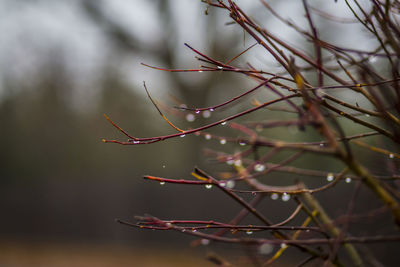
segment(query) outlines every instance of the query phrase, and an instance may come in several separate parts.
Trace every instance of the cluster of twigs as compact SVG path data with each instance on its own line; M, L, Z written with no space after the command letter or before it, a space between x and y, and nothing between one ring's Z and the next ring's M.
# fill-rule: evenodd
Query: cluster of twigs
M356 0L344 2L354 15L352 23L359 23L379 45L373 51L366 51L342 47L320 39L314 17L319 16L333 23L344 23L350 19L337 17L310 6L307 0L302 1L309 29L305 29L280 15L266 1L261 0L261 4L283 23L295 30L314 46L314 54L310 55L285 41L257 23L233 1L206 0L207 12L210 7L224 9L233 21L256 43L228 61L214 59L186 44L202 65L195 69L166 69L143 64L157 70L172 72L230 72L243 75L257 82L256 86L222 103L206 107L194 107L180 106L175 108L183 112L210 114L261 89L270 91L276 97L265 102L254 99L250 108L197 128L182 130L167 119L144 85L149 98L160 114L177 131L173 134L143 138L130 135L107 117L114 127L128 137L127 141L109 140L102 141L126 145L143 145L192 134L219 141L223 144L229 142L241 147L241 151L231 154L207 149L205 155L233 166L233 172L219 178L197 168L192 172L193 179L173 179L150 176L143 177L151 181L218 188L244 208L229 222L181 220L163 220L152 216L138 217L138 223L120 222L143 229L172 230L199 237L201 243L207 244L211 241L257 245L281 245L280 249L270 258L261 264L266 265L276 260L291 245L309 256L300 265L316 260L322 260L326 266L342 264L338 254L339 247L343 247L354 265L362 266L365 261L353 244L358 243L400 241L397 230L400 225L400 193L392 182L400 177L396 170L385 176L379 176L362 164L353 153L353 146L360 146L373 153L383 154L390 160L400 159L400 155L393 151L400 142L400 89L399 85L400 31L400 2L372 0L362 5ZM315 193L334 188L342 180L347 182L356 181L347 212L341 220L332 220L314 196ZM347 232L350 222L360 217L371 217L384 212L391 212L395 226L393 235L353 237ZM244 66L235 66L234 61L255 46L261 46L272 56L283 70L278 74L257 69L248 63ZM313 142L289 142L282 140L273 140L260 134L257 130L277 127L296 127L302 131L314 129L320 134L321 140ZM309 190L302 181L289 186L271 186L258 179L275 172L283 172L306 176L327 177L329 183ZM285 201L294 200L298 207L282 222L274 223L255 208L267 195L274 199L281 198ZM334 173L290 166L293 162L306 154L315 154L341 161L344 167L340 173ZM233 120L261 110L273 109L277 103L285 104L278 111L296 114L296 119L261 121L239 124ZM354 214L358 192L363 185L369 188L383 204L382 209L371 211L367 214ZM220 125L225 125L247 136L234 138L212 134L208 130ZM360 140L372 136L379 136L392 146L391 150L371 145ZM353 135L346 134L343 125L347 120L362 126L363 132ZM363 105L335 96L335 92L345 90L355 93ZM249 213L259 220L260 225L240 225L241 221ZM289 151L292 155L278 163L272 163L272 158L282 151ZM306 214L307 218L302 225L288 225L301 213ZM251 234L255 232L269 232L271 236L251 237L240 233ZM255 196L252 201L246 202L239 193L249 193ZM375 66L376 59L389 70L385 74ZM249 190L234 189L238 183L248 184ZM227 266L226 261L212 257L211 261ZM262 147L267 148L265 155L259 155ZM316 76L315 82L310 81L313 71ZM227 236L228 232L236 235Z

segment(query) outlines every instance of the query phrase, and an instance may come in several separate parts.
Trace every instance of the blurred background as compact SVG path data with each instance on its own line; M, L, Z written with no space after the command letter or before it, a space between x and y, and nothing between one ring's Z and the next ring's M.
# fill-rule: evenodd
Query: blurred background
M215 58L227 61L254 42L235 26L225 24L231 20L223 10L210 9L206 17L206 5L196 0L124 0L81 0L61 1L39 0L2 0L0 4L0 207L2 213L0 224L0 266L211 266L203 257L213 246L190 249L191 238L168 232L139 231L116 223L115 218L133 220L133 216L147 213L161 218L226 220L232 218L241 208L215 191L202 188L167 185L163 186L142 180L144 174L174 178L189 178L194 165L200 166L210 172L227 168L208 163L202 153L202 147L212 147L233 153L234 149L228 145L222 149L216 141L206 141L203 137L189 136L179 140L170 140L147 146L123 146L102 143L101 138L116 139L124 137L104 119L103 114L107 114L120 126L135 136L152 136L165 134L173 131L161 118L145 94L142 84L145 80L151 95L166 109L180 103L200 107L215 104L255 85L252 81L234 75L217 73L174 74L153 70L140 65L141 62L167 68L199 68L192 51L183 46L185 42ZM300 42L300 37L276 22L258 1L237 1L254 17L291 42ZM230 114L241 107L233 106L233 110L214 114L209 119L199 116L187 117L187 113L165 114L181 128L195 127ZM239 60L274 71L277 67L262 49L255 48ZM300 23L305 22L295 1L271 1L275 8ZM347 26L342 28L323 32L324 38L352 44L352 28ZM340 2L334 6L330 3L332 12L340 11L343 16L348 15ZM279 219L288 214L281 206L272 217ZM331 171L341 168L322 161L318 168L329 167ZM294 134L285 130L274 134L279 136ZM234 248L238 257L245 254L241 248ZM220 245L219 249L228 253L232 248ZM314 1L321 8L327 1ZM359 44L368 48L371 44L366 41ZM312 44L304 44L304 48L312 50ZM321 28L325 27L324 20L319 20ZM296 205L288 203L286 208L291 209Z

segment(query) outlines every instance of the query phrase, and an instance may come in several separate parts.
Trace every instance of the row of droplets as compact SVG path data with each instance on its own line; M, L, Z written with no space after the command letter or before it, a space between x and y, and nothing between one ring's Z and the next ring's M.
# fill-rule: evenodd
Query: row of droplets
M224 68L221 66L217 66L218 69L222 70ZM198 70L198 73L203 73L203 70L199 69L201 70Z
M215 136L212 135L208 133L204 134L204 136L206 140L216 139L220 141L218 142L223 145L224 145L228 142L226 138ZM244 146L247 145L247 141L243 140L239 140L238 143L240 146ZM228 123L225 121L221 123L221 125L225 125ZM197 135L199 135L198 133Z
M285 201L289 201L291 197L290 194L286 193L278 194L280 193L272 193L270 197L271 197L272 200L278 200L281 196L282 201L287 202ZM235 181L231 180L227 181L224 181L219 183L219 185L226 188L232 189L234 188L236 184ZM204 187L207 189L212 189L213 185L211 184L206 184ZM165 185L165 181L160 181L160 185ZM256 196L256 192L253 192L252 195Z
M208 109L210 110L206 110L202 112L200 110L196 110L194 115L193 113L188 113L185 118L188 122L192 122L196 120L196 116L195 114L199 114L202 113L202 116L205 118L209 118L211 116L211 112L215 111L213 110L215 109Z
M277 193L272 193L270 197L271 197L272 200L276 200L280 198L285 202L289 201L291 197L290 194L286 193L279 194ZM235 181L231 180L230 180L226 182L220 182L220 184L219 185L227 188L232 189L235 187ZM212 184L206 184L205 187L206 189L210 189L212 188ZM255 196L257 192L253 192L252 195Z
M188 113L185 118L186 118L187 121L191 122L195 121L196 117L196 115L199 115L201 113L204 118L208 118L211 117L211 113L216 110L213 108L209 108L211 109L203 110L204 111L199 110L195 110L194 113ZM183 108L187 108L188 107L184 104L183 104L179 106Z
M335 178L334 174L332 173L328 173L326 178L328 182L332 182ZM345 180L346 183L351 183L352 180L351 177L346 177Z
M237 167L242 166L242 161L241 159L237 159L235 160L232 158L228 158L226 161L226 162L228 165L232 165L237 166ZM254 170L258 172L261 172L265 170L265 165L261 164L262 163L258 163L253 166Z
M257 171L262 171L264 170L264 166L259 164L257 164L254 169ZM207 134L204 135L204 137L206 140L210 140L212 139L212 135L207 133ZM220 138L219 140L220 144L222 144L223 145L227 143L227 140L224 138ZM390 159L394 159L395 155L393 153L389 153L388 156ZM245 146L247 143L243 141L239 141L239 145L241 146ZM229 165L231 165L234 163L231 161L227 161L228 166ZM225 125L226 124L226 120L225 122L222 122L221 125ZM325 145L324 143L320 143L320 145L321 147ZM232 162L231 164L229 163ZM257 170L260 169L262 170Z
M271 254L274 250L274 245L266 243L262 244L261 244L258 249L258 253L263 255L267 255ZM200 244L204 246L206 246L210 244L210 240L208 239L201 239ZM288 245L284 243L283 243L279 246L282 248L286 248ZM245 232L249 235L253 234L253 231L249 230ZM185 232L184 230L183 232Z
M235 181L231 180L228 181L220 182L220 186L225 187L231 189L235 187ZM257 171L263 171L265 168L265 166L260 164L258 164L254 166ZM332 182L333 181L335 177L334 174L330 173L328 173L327 177L327 181L330 182ZM279 198L278 194L274 193L270 195L272 199L275 200ZM351 177L346 177L345 180L346 183L351 183L352 180ZM212 184L206 184L205 187L206 189L210 189L212 188ZM165 181L160 181L160 185L165 185ZM257 167L257 165L259 165L258 169L256 169ZM285 196L286 192L282 195Z
M274 245L266 243L259 245L258 252L259 254L266 255L271 254L274 250ZM210 240L208 239L201 239L200 244L204 246L206 246L210 244ZM284 243L283 243L279 246L282 248L286 248L288 245ZM249 230L248 230L245 232L249 235L253 234L253 231ZM185 232L184 230L183 232Z

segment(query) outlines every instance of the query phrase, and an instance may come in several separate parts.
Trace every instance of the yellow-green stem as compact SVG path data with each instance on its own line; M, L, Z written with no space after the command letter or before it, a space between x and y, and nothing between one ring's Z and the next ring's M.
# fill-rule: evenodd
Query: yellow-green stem
M364 183L387 205L389 207L396 224L400 227L400 206L396 199L391 196L390 193L385 190L373 176L369 173L367 169L363 167L363 166L353 159L349 165L350 169L357 175L362 178Z
M309 205L312 210L316 210L318 212L317 216L327 229L332 236L337 237L340 235L340 231L334 224L332 220L325 211L319 203L317 199L313 197L310 193L304 193L302 195L306 203ZM355 266L364 266L361 258L357 251L353 245L348 243L342 244L345 249L347 253L352 260Z

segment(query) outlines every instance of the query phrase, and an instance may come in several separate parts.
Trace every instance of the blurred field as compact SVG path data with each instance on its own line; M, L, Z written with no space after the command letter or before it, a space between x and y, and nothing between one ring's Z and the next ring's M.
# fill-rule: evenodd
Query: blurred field
M169 248L163 248L159 247L153 250L131 247L104 245L73 244L41 243L0 242L0 266L5 267L25 267L42 266L63 267L72 266L76 267L93 266L101 267L104 266L141 266L145 267L162 266L168 267L183 266L193 267L202 266L215 266L204 259L204 255L195 252L197 250L184 249L179 251Z

